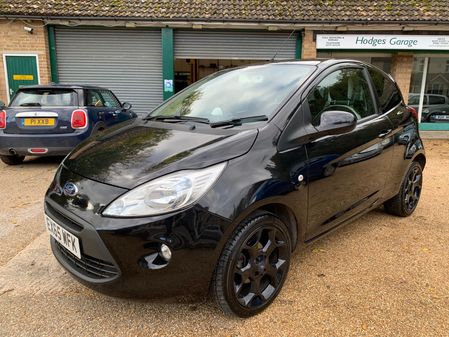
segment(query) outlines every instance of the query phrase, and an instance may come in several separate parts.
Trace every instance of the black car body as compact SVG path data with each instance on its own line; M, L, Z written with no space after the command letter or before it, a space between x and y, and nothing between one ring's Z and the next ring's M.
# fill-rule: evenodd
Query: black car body
M46 85L25 86L19 89L13 97L9 106L4 108L0 113L0 157L7 164L17 164L23 161L24 156L45 156L66 155L79 143L95 133L131 120L137 116L131 109L131 105L126 102L122 104L110 90L101 87L56 84Z
M67 157L59 168L45 198L47 226L54 236L69 235L55 228L54 222L79 239L79 258L55 239L51 238L51 246L58 261L81 282L100 291L118 295L163 296L183 293L206 294L212 282L215 296L223 309L246 317L260 311L275 298L287 272L290 251L309 242L385 203L387 211L406 217L415 209L420 193L425 156L416 121L408 110L394 81L378 69L356 61L330 60L284 62L235 69L217 74L185 90L155 110L150 116L118 131L110 132L80 146ZM191 184L199 186L209 179L211 186L193 202L172 210L185 191L195 190L182 178L209 170L218 173ZM170 204L168 209L152 215L136 215L142 207L165 207ZM223 121L225 109L207 105L218 104L235 109L234 118ZM244 288L246 294L232 298L232 287L229 282L234 282L236 292ZM288 89L283 88L296 72L303 73ZM229 277L230 263L244 271ZM200 110L209 115L209 120L191 114ZM235 85L225 86L221 82L233 76ZM138 189L154 183L141 198ZM331 107L317 119L313 112ZM265 116L261 114L268 104L273 111ZM179 103L184 113L174 115ZM265 85L277 93L262 92Z

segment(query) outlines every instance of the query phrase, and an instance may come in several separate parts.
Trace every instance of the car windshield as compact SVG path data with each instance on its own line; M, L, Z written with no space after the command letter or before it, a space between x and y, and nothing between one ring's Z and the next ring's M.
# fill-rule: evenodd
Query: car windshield
M10 105L12 107L28 107L32 106L43 107L57 107L74 106L78 106L78 101L76 92L72 90L68 89L23 89L19 91Z
M274 113L279 106L314 70L314 66L299 64L273 64L241 68L214 74L192 85L152 112L148 117L151 118L175 116L202 118L214 123L221 121L246 118L253 116L269 116Z

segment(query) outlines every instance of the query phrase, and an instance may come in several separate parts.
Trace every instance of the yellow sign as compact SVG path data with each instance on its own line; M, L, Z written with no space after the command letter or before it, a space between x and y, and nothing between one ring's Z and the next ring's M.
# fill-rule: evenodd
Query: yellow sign
M32 75L22 75L14 74L13 76L13 80L27 80L31 81L34 80L34 76Z

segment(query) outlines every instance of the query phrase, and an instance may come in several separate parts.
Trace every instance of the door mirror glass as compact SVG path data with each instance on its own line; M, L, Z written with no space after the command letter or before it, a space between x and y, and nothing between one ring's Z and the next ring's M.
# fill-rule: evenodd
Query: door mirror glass
M357 117L352 113L344 111L339 111L335 110L333 111L326 111L321 114L320 118L320 122L318 126L315 126L318 132L318 136L333 135L340 134L352 131L355 127L357 123Z
M132 104L128 102L124 102L122 105L122 108L126 110L130 110L132 106Z

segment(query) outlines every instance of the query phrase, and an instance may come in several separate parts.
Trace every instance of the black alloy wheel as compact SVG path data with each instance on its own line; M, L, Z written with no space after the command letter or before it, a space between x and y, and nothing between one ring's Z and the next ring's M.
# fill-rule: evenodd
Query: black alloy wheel
M407 212L413 212L417 205L421 194L422 184L422 171L419 165L415 165L409 172L407 177L406 182L403 193L404 193L404 201Z
M417 162L412 162L402 183L400 192L396 196L384 203L386 209L388 213L404 217L412 214L416 208L418 204L421 195L423 180L423 171L421 165Z
M264 213L248 220L242 224L227 245L221 257L215 273L214 282L215 297L220 307L227 313L233 313L241 317L249 317L262 311L272 302L279 292L286 278L289 269L291 250L290 238L286 227L279 218L269 213Z

